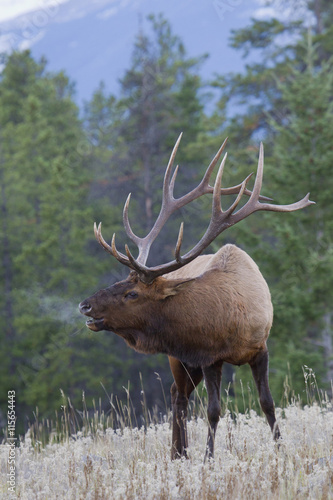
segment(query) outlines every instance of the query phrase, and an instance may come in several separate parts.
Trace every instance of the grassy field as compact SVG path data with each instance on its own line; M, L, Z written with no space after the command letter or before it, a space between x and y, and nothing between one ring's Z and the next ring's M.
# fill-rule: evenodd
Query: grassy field
M66 499L224 499L333 499L333 413L331 403L327 401L302 408L296 404L290 404L283 410L277 409L278 422L283 437L279 448L274 444L269 427L264 418L252 410L245 415L239 414L234 421L228 411L221 420L217 431L215 460L203 465L207 427L205 418L193 418L189 423L189 460L170 461L171 432L168 415L164 422L140 428L124 426L119 430L105 429L102 421L95 420L94 429L84 429L74 435L63 436L61 442L42 446L29 432L16 450L16 496L9 496L7 489L8 444L2 444L0 450L0 499L17 498L29 500Z

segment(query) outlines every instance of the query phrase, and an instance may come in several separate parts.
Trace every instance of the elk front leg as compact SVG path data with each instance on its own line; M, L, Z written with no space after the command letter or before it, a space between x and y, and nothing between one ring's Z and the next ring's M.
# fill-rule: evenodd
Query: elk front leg
M187 454L186 450L188 446L187 429L187 412L188 400L192 392L202 379L203 376L201 368L191 368L182 363L177 359L169 357L169 361L172 373L175 381L171 387L171 396L173 415L172 440L171 458L174 459L183 457L187 458Z
M210 366L203 368L203 372L208 396L208 407L207 411L209 428L208 429L208 434L205 458L205 462L209 458L213 458L214 454L214 444L216 431L221 412L220 393L222 370L223 361L219 361Z
M174 383L171 388L172 406L173 415L172 438L171 460L183 457L187 458L187 454L186 450L188 446L187 429L187 410L188 400L185 395L180 394L178 393L176 383Z
M267 348L265 350L260 352L254 359L250 364L255 382L258 390L260 403L262 409L265 414L272 431L274 439L278 440L280 436L279 428L276 422L275 412L273 399L270 390L268 380L268 364L269 356Z

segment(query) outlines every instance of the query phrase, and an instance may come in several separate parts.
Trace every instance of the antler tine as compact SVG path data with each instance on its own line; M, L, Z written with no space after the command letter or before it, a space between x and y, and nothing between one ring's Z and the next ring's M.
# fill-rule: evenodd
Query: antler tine
M221 195L229 195L238 194L239 192L242 188L243 183L238 184L238 185L226 188L221 188ZM261 195L260 194L259 199L259 200L264 201L273 201L273 199L272 198ZM249 189L245 189L243 194L244 194L249 197L250 197L252 193ZM213 188L210 188L212 189L208 192L213 192Z
M97 240L98 241L99 241L98 236L98 231L96 222L94 222L94 233L95 237ZM98 227L98 229L101 224L100 222Z
M117 260L123 264L133 268L130 264L129 259L127 259L125 255L118 251L115 244L115 234L114 232L112 239L111 246L112 254Z
M278 205L267 203L260 203L260 192L262 185L264 162L264 150L262 142L260 144L259 154L258 167L253 190L248 202L233 216L235 218L233 224L253 213L260 210L266 211L285 212L292 212L306 207L316 203L309 200L310 192L302 199L292 204L284 205Z
M182 136L183 133L181 132L175 144L173 149L165 172L163 186L163 202L167 199L169 198L170 188L170 181L173 163L181 140Z
M133 256L127 244L125 244L125 249L127 257L131 265L130 267L135 270L140 274L145 273L143 274L148 274L150 270L149 268L142 264L138 263L138 262Z
M248 202L250 205L253 199L255 203L259 203L259 197L262 185L263 176L264 158L264 151L263 144L264 143L260 142L259 155L257 171L254 185L252 193Z
M248 175L241 184L240 186L241 186L238 194L237 197L234 202L224 213L225 215L229 215L232 214L237 207L243 195L246 191L246 186L251 177L252 177L253 173L252 173Z
M102 223L100 222L97 228L96 222L94 222L94 223L94 233L97 240L104 249L109 253L113 255L112 247L105 241L101 233L101 231Z
M176 259L179 268L195 258L225 229L230 225L230 224L224 220L229 216L229 209L227 212L223 212L221 204L221 185L224 168L227 157L227 152L223 158L218 171L214 186L212 206L212 216L208 228L200 241L196 244L194 248L183 257L180 256L180 246L182 241L183 231L183 227L181 226L176 247ZM174 266L173 263L170 263L173 270ZM245 188L245 183L244 186L243 191ZM241 195L238 198L240 199ZM239 200L237 202L238 205Z
M169 185L169 189L170 197L172 197L173 198L175 182L177 175L179 167L178 164L175 169L171 180Z
M150 269L139 263L135 259L132 255L127 245L125 247L127 257L123 254L117 250L116 246L115 241L116 234L114 232L111 243L111 246L106 242L101 233L102 222L101 224L100 222L97 229L96 223L94 223L94 230L95 236L97 240L106 251L112 255L121 263L127 266L141 274L144 273L148 274ZM136 236L132 231L128 222L128 227L126 227L126 222L124 222L126 232L129 237L136 243L141 239ZM124 209L124 221L128 220L128 206L130 198L130 194L126 201ZM132 239L132 233L135 238Z
M215 166L219 160L228 140L228 137L227 137L215 155L213 159L208 167L200 184L206 188L210 188L210 190L214 189L213 188L212 186L209 186L209 181L212 173L215 167Z
M142 240L141 238L140 238L136 235L135 234L131 228L129 221L128 213L130 200L131 196L130 192L126 200L123 211L123 222L125 230L127 235L135 244L139 245Z
M221 201L221 185L224 168L227 157L227 153L226 152L220 165L214 185L211 220L205 233L197 245L183 257L178 255L177 261L183 265L191 261L199 255L220 233L233 224L230 220L231 215L238 205L244 193L247 184L252 174L251 174L241 183L237 198L231 206L225 211L222 210Z
M214 187L208 184L212 173L226 145L228 138L227 137L216 154L208 167L200 184L201 188L204 189L204 194L213 193L214 191ZM242 188L243 183L234 186L226 188L221 188L221 195L229 195L238 194ZM259 199L263 201L272 201L272 199L266 196L260 195ZM250 197L252 193L250 190L246 189L244 191L245 195Z
M180 251L182 243L183 237L183 233L184 223L182 222L180 226L178 237L175 249L175 256L177 263L181 264L181 265L183 264L183 260L181 256L180 255Z
M96 239L105 250L112 255L120 262L124 264L133 268L130 264L129 260L126 257L126 256L118 251L115 244L115 232L113 235L112 239L111 246L107 243L103 237L101 231L102 225L101 221L98 226L98 228L95 221L94 226L94 231Z
M265 203L259 203L258 206L257 211L260 210L268 211L283 212L290 212L299 210L308 207L308 206L316 204L316 202L309 200L310 193L307 193L307 195L299 201L292 204L284 205L276 205Z
M221 185L224 168L225 163L227 158L227 152L224 156L219 168L215 182L214 186L213 197L212 209L212 213L219 213L222 211L221 202Z

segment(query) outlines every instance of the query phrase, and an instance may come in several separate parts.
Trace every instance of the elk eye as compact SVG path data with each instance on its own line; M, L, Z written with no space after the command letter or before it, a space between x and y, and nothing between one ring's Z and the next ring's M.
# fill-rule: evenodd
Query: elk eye
M128 292L125 296L125 298L136 298L138 297L138 293L134 291L130 291L132 292Z

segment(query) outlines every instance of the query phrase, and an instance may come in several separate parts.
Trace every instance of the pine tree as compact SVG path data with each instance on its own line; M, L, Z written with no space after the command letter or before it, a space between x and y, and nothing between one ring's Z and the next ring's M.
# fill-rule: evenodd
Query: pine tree
M281 121L272 120L271 125L275 132L273 155L274 161L270 175L274 183L274 189L280 193L281 203L294 196L311 189L311 194L317 205L308 210L295 215L288 220L272 221L277 236L275 250L279 257L274 263L275 277L278 281L274 289L276 300L276 320L279 339L284 339L291 349L298 350L299 356L298 365L306 364L315 370L327 383L326 388L330 388L330 382L333 378L333 350L332 343L333 335L332 320L333 232L331 212L332 203L331 194L333 187L331 177L333 130L333 63L323 63L320 71L314 67L318 56L309 36L307 49L306 70L301 71L290 68L289 78L280 86L281 94L286 117ZM280 345L275 348L281 360L288 361L288 352Z
M86 261L85 244L91 237L87 235L85 221L89 219L90 207L83 203L87 196L88 166L81 148L85 141L78 115L78 110L72 99L72 86L64 74L51 75L47 73L45 61L35 62L28 52L11 54L6 63L0 82L0 172L2 189L1 234L1 257L3 264L2 276L3 290L1 297L3 348L1 355L2 385L1 404L7 403L6 391L16 389L20 426L28 411L38 404L42 412L51 411L60 400L59 379L67 385L71 366L66 361L74 350L68 321L75 323L76 310L80 289L87 290L82 270Z

